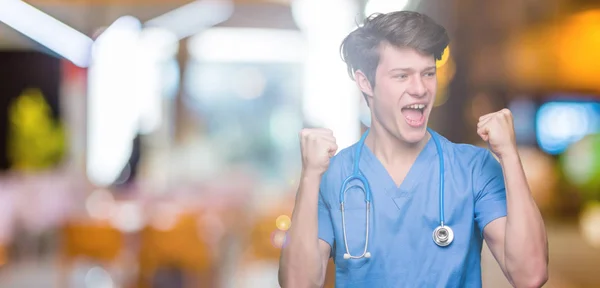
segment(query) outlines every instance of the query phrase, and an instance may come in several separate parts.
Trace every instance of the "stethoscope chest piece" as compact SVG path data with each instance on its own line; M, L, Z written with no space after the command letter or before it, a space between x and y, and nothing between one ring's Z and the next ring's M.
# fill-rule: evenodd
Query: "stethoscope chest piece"
M444 247L449 245L453 242L454 236L453 230L448 226L442 225L436 228L433 232L433 239L435 243L439 246Z

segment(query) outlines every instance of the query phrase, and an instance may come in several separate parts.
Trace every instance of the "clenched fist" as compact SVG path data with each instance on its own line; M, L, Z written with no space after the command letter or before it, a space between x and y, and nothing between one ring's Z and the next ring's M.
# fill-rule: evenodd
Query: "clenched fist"
M300 133L300 140L303 168L304 172L321 176L328 169L330 158L334 156L338 148L336 141L331 130L322 128L317 128L315 129L303 129Z
M512 113L507 109L502 109L502 110L479 117L479 122L477 126L477 132L481 138L489 144L491 150L498 158L502 159L503 157L512 153L517 153L517 147L515 137L514 127Z

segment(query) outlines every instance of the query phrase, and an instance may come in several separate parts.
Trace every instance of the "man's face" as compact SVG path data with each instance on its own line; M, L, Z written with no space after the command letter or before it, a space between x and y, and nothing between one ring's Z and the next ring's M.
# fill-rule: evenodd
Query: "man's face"
M434 103L437 86L435 58L431 55L425 55L411 48L400 48L387 44L382 44L380 51L380 60L376 72L375 86L369 99L373 125L379 125L396 137L409 143L417 143L425 137L428 120Z

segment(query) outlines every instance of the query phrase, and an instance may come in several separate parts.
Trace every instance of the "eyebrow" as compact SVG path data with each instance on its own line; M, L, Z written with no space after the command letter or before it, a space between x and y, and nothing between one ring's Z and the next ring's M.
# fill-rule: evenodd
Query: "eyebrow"
M398 72L413 72L416 70L412 68L395 68L388 71L391 73ZM422 70L422 72L433 70L437 69L436 68L436 66L429 66Z

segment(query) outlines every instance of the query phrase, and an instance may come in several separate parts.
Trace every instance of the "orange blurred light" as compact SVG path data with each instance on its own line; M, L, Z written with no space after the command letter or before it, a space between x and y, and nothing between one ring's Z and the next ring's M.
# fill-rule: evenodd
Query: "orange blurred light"
M450 58L450 48L448 45L443 52L442 57L440 60L436 62L436 67L438 68L442 67L447 63Z
M523 89L546 89L559 90L563 89L580 90L593 90L600 91L600 84L597 80L600 73L600 47L600 9L596 10L588 10L571 16L562 21L552 25L534 27L514 36L507 44L503 57L506 64L505 69L509 82Z
M540 210L545 211L550 211L555 203L556 197L556 189L558 182L558 173L555 167L556 167L555 161L553 157L543 152L536 148L522 147L518 149L522 160L523 167L533 197Z
M4 246L0 245L0 267L6 264L7 260L6 254L6 250Z
M291 224L291 220L289 216L285 215L280 215L276 220L276 225L278 229L282 231L286 231L290 228Z
M569 18L556 32L558 42L549 47L554 47L558 62L557 78L566 82L568 86L575 88L584 87L593 87L600 88L598 80L598 76L600 73L600 47L600 10L590 10L575 15Z

